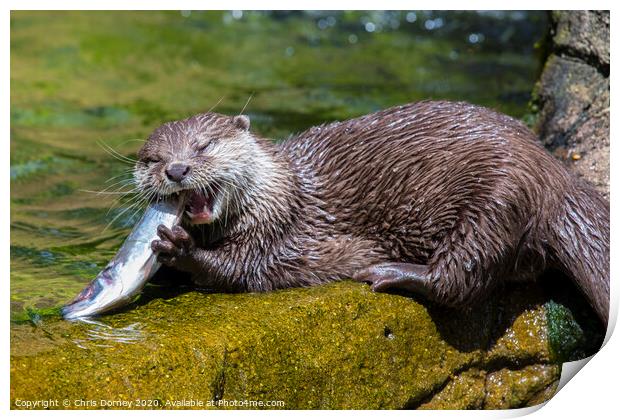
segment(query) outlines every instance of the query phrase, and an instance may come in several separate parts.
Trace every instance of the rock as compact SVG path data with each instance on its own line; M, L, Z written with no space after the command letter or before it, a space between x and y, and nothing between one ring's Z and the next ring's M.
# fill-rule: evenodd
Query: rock
M554 11L552 15L552 23L555 27L553 40L555 51L565 55L575 57L600 69L605 76L609 77L610 53L610 15L609 11Z
M547 148L564 161L577 173L591 182L609 198L609 152L610 148L609 131L609 11L562 11L551 13L552 27L551 53L547 60L541 77L534 90L531 109L538 115L534 128Z
M531 365L516 370L505 368L496 371L488 372L475 368L462 373L449 381L447 385L428 402L421 405L421 409L507 409L539 404L552 397L557 387L560 373L560 365Z
M15 409L17 400L68 400L72 409L84 401L95 401L93 408L101 408L101 401L145 401L149 404L167 407L201 401L200 409L224 400L284 401L284 408L306 409L329 408L353 409L408 408L482 408L519 407L531 404L546 387L554 387L561 371L550 345L544 293L537 287L527 287L499 295L477 310L465 314L422 304L410 297L372 293L367 286L347 281L313 288L289 290L265 294L204 294L194 291L166 298L146 298L129 310L100 318L96 323L72 323L53 317L11 328L11 401Z

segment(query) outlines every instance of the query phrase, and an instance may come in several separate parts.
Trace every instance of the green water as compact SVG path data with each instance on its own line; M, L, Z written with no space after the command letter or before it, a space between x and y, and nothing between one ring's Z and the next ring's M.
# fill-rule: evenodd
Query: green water
M356 116L393 105L429 98L458 99L493 107L521 119L525 114L530 93L542 65L534 44L545 34L545 13L403 12L308 13L154 12L12 12L11 23L11 315L14 320L23 319L29 313L54 308L73 297L112 257L138 216L127 212L114 220L124 209L123 203L115 203L115 195L85 192L122 187L128 179L130 166L105 152L102 142L131 158L144 138L160 123L210 109L217 104L217 112L237 114L251 97L246 109L255 131L278 140L317 123Z

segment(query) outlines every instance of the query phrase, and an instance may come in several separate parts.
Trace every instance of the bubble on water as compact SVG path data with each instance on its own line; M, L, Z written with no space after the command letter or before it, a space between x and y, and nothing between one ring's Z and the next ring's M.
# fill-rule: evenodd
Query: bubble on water
M376 30L376 26L375 23L371 22L367 22L365 25L365 29L366 31L371 33L375 31Z
M417 20L417 16L415 12L408 12L405 18L407 22L412 23L416 21Z
M239 10L233 10L232 13L232 17L237 20L241 19L243 16L243 11Z
M455 60L457 59L459 55L457 51L453 50L449 52L449 57L451 60Z
M444 24L444 22L443 18L437 18L433 19L427 19L424 24L425 28L428 30L432 30L441 28Z
M473 44L483 42L484 40L484 35L480 33L471 33L468 37L468 41Z
M180 13L182 16L186 18L191 16L191 10L182 10Z
M329 16L319 20L317 23L318 28L322 30L335 26L336 22L336 18L333 16Z
M39 256L44 260L50 262L54 261L56 259L55 255L52 252L45 250L41 251L40 250Z
M354 44L358 42L358 38L357 35L353 34L350 34L348 38L349 43Z
M290 46L285 49L285 55L289 57L294 55L295 51L294 47Z

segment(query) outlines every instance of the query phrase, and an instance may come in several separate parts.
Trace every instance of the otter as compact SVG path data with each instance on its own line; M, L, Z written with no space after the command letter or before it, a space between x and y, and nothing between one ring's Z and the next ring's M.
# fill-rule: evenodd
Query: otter
M559 269L575 282L605 325L609 314L609 203L592 186L574 175L540 145L535 135L521 122L490 109L461 102L425 101L391 108L349 120L313 127L278 144L252 133L248 116L228 116L210 112L163 124L152 133L139 151L134 173L138 188L151 197L163 197L184 192L188 204L183 222L171 229L161 226L152 247L163 264L191 275L193 283L226 292L253 292L316 285L348 278L370 284L373 291L404 290L445 306L467 308L480 303L499 283L533 281L547 268Z

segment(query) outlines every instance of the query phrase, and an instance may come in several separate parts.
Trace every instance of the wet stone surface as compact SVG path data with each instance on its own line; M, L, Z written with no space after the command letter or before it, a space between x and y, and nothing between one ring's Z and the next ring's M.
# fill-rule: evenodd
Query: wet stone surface
M127 400L150 399L165 407L167 402L184 399L210 400L281 400L287 408L491 408L520 407L539 401L540 394L555 387L561 371L550 344L544 294L540 288L529 287L498 296L479 309L465 314L422 304L411 297L372 293L367 286L347 281L319 287L262 294L206 294L196 291L161 297L145 297L126 312L102 317L92 323L63 321L52 315L14 326L11 336L11 399Z

